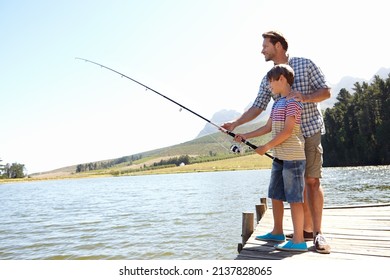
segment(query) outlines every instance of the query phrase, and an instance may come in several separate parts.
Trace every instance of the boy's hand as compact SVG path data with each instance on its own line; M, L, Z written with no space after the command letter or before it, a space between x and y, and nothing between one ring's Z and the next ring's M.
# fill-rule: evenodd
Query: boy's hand
M236 134L234 138L234 142L235 141L240 143L246 140L243 136L244 135L238 134Z
M265 145L261 146L257 146L259 147L256 149L255 148L255 152L259 154L259 155L263 155L268 151L268 147Z

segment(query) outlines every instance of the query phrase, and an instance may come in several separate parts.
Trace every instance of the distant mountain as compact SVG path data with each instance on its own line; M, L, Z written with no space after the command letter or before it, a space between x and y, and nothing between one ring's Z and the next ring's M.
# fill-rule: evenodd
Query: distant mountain
M344 88L350 92L351 93L353 92L354 84L357 82L361 83L364 82L370 83L374 78L375 76L379 76L380 78L385 79L387 78L390 72L390 68L381 67L375 74L374 74L370 80L366 80L366 79L348 76L343 77L337 84L332 84L332 93L331 98L322 102L321 105L322 109L325 109L333 106L337 101L337 97L341 89Z
M390 72L390 68L382 67L374 74L370 80L350 76L346 76L341 79L337 84L331 84L332 90L332 94L330 99L326 100L321 103L321 108L324 109L332 107L337 101L337 97L341 89L344 88L353 93L354 84L357 82L361 83L364 82L370 83L376 75L383 79L387 78ZM224 109L215 113L211 120L214 124L220 125L225 122L233 120L243 114L233 110L228 110ZM207 123L203 129L199 133L196 138L199 138L206 135L217 132L217 128L211 124ZM265 111L258 117L250 123L264 122L268 119L271 111L272 106L270 103ZM251 101L243 111L244 112L252 106L253 102Z
M214 114L211 120L214 124L221 125L225 122L231 121L237 118L242 115L242 113L247 110L252 106L253 102L250 102L244 110L240 113L234 110L228 110L224 109L219 111ZM272 107L271 102L267 107L266 111L256 118L249 123L248 124L260 123L265 122L269 118ZM197 138L217 132L218 130L216 127L208 123L204 126L204 127L199 133L196 138Z
M378 75L380 78L385 79L387 78L390 73L390 68L387 68L384 67L380 68L374 76Z
M331 90L331 97L321 103L321 108L324 109L332 107L337 101L337 97L341 89L344 88L350 92L352 92L355 83L357 82L361 83L362 82L366 82L368 81L361 78L358 78L349 76L345 76L336 84L331 84L332 89Z
M217 112L212 116L212 117L210 121L215 124L217 125L221 125L225 122L235 119L241 115L242 114L238 112L233 110L222 110ZM200 131L196 138L199 138L206 135L217 132L218 130L215 126L209 123L206 123L205 127Z

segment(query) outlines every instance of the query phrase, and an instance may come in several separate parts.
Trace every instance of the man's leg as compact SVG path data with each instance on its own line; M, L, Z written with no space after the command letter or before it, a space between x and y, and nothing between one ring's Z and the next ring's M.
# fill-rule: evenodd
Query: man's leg
M303 230L309 233L313 232L313 228L311 212L308 200L308 190L307 192L308 186L306 181L305 179L304 201L303 205L304 219L304 223Z
M330 247L327 243L325 238L322 234L322 217L324 202L324 193L320 183L320 179L322 176L322 164L323 160L322 155L323 152L321 142L321 134L319 133L305 139L306 168L305 175L305 183L307 194L307 199L312 218L314 239L316 251L322 253L330 253Z
M320 178L315 178L305 177L306 184L308 201L308 205L311 213L312 218L313 230L314 233L322 233L322 215L324 203L324 193L322 188L320 184Z

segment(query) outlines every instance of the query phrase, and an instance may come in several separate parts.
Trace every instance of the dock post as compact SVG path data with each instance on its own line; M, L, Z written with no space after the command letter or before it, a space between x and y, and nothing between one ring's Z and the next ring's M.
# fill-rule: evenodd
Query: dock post
M260 204L256 205L255 204L256 212L256 222L258 223L264 215L267 210L267 203L266 198L261 198L260 200Z
M267 198L260 198L260 203L265 205L266 210L265 208L266 211L268 209L267 202Z
M240 252L252 234L254 230L254 213L252 212L243 212L242 215L242 243L239 243L238 246L238 252Z

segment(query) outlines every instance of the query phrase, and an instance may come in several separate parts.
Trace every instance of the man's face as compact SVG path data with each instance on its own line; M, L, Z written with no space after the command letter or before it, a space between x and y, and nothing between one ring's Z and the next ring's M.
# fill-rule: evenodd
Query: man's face
M274 59L276 53L276 49L274 45L270 42L270 38L264 38L262 46L262 52L261 52L264 56L265 57L265 61L270 61Z

